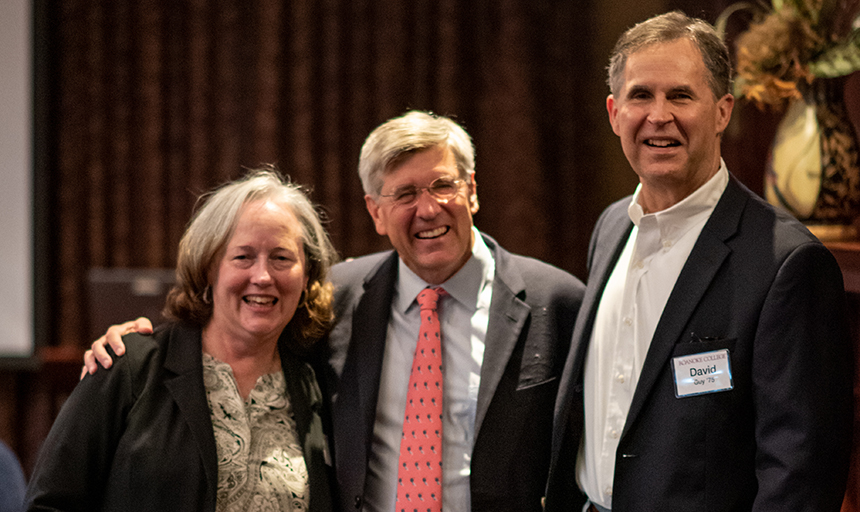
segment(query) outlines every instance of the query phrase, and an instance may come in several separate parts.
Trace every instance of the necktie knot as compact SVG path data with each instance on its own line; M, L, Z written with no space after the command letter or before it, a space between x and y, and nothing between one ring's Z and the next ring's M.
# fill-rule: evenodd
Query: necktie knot
M425 288L419 293L416 299L421 311L430 310L436 311L437 309L438 300L447 295L447 292L441 287L437 287L435 288Z

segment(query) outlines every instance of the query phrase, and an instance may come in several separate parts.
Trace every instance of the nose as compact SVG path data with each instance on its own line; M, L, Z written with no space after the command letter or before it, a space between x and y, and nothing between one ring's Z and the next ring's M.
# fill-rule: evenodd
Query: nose
M649 112L648 119L652 124L663 125L672 121L674 117L671 103L665 99L657 99L652 103L652 107Z
M423 218L431 218L436 216L439 212L441 208L439 201L431 195L427 189L422 189L419 193L416 199L416 211L417 215Z
M266 285L271 283L272 281L271 275L269 271L269 264L266 258L259 258L253 267L252 278L252 283L260 285Z

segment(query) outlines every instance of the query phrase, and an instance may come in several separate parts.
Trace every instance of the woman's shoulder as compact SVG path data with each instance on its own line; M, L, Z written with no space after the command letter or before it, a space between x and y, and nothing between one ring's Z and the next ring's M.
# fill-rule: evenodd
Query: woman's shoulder
M131 333L123 336L126 352L124 356L117 358L117 362L125 360L124 364L133 372L147 368L168 366L175 363L184 364L195 360L200 366L199 357L201 352L200 335L200 329L191 325L182 323L169 323L156 327L152 334Z

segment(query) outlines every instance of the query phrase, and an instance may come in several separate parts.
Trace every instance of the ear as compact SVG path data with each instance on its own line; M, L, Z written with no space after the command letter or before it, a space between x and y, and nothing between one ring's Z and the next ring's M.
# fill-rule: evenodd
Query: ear
M717 101L717 116L716 123L717 133L721 135L726 128L731 118L734 102L734 98L732 94L727 94Z
M473 171L469 176L468 185L469 189L468 194L468 198L470 207L470 211L472 215L476 214L479 209L479 203L476 190L477 186L475 178L475 174Z
M379 205L373 197L369 194L365 196L366 207L374 222L377 233L386 237L387 233L383 217L384 213Z
M620 136L617 124L618 106L616 101L613 95L609 94L606 100L606 107L610 123L615 134Z

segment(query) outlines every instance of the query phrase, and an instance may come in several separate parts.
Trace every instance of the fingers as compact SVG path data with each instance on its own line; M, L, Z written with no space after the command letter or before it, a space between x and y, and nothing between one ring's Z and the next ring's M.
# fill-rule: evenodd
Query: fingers
M107 351L106 346L110 337L110 331L116 327L111 327L106 335L101 337L92 343L91 349L85 352L84 357L84 363L91 375L96 372L99 365L107 369L111 367L113 361ZM122 355L124 351L124 347L120 339L119 344L121 348L111 345L117 356Z
M138 319L109 327L106 334L92 343L91 349L85 352L84 357L84 367L82 371L82 379L85 373L94 374L98 369L99 364L105 368L110 368L113 361L106 348L108 344L117 356L123 355L125 351L125 346L122 340L122 336L133 332L137 332L143 334L152 334L152 324L149 319L142 317L138 318Z
M136 332L142 334L151 334L153 331L153 326L151 322L148 318L144 317L140 317L133 322L134 328L128 332Z
M97 362L92 349L89 349L84 354L84 364L82 373L81 378L83 378L86 373L93 374L97 371L98 367L98 362Z
M116 355L123 355L125 348L121 338L126 334L137 331L134 329L135 322L127 322L119 325L114 325L109 328L104 336L93 343L92 349L96 358L101 362L106 358L110 359L105 349L105 345L110 345Z

